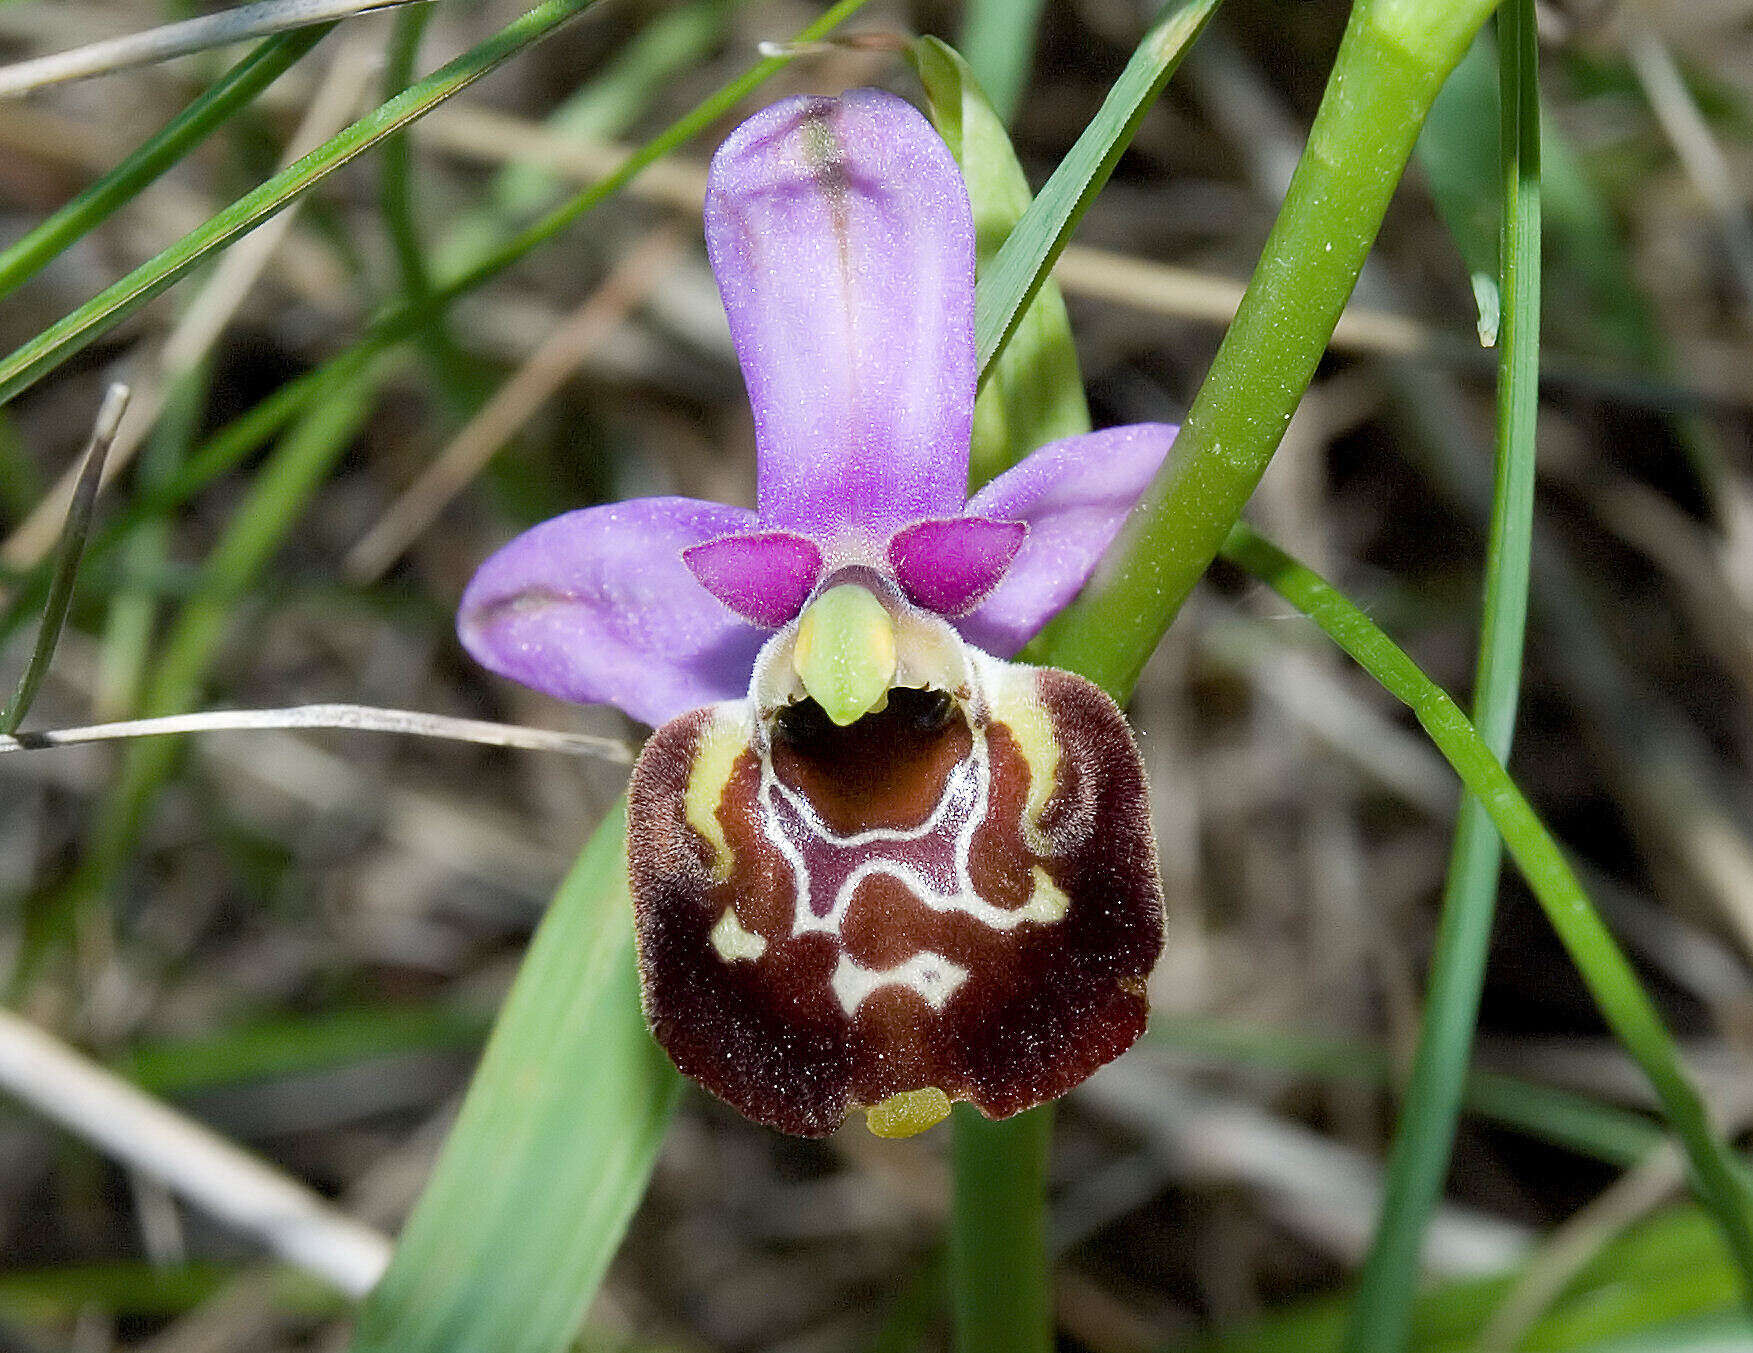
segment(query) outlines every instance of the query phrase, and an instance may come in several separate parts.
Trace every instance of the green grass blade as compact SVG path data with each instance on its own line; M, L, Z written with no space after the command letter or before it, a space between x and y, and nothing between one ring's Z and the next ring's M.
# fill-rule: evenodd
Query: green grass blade
M412 148L409 133L404 131L385 138L379 152L380 176L380 205L405 295L417 302L433 289L426 258L427 250L415 221ZM413 84L413 72L424 34L437 10L432 5L417 5L396 15L383 77L383 97L389 101Z
M976 399L970 460L970 492L1045 442L1089 431L1089 415L1066 309L1058 287L1047 277L1035 293ZM961 165L973 206L979 287L990 288L993 261L1032 203L1029 185L1001 120L961 55L938 39L924 36L911 42L906 55L925 88L932 121Z
M923 1260L919 1269L905 1286L889 1298L882 1322L868 1344L864 1345L864 1353L913 1353L925 1346L948 1303L947 1280L948 1255L941 1249L934 1249Z
M553 1353L567 1346L644 1190L681 1080L646 1031L640 1011L624 858L625 815L618 809L601 825L561 888L533 941L438 1166L404 1232L386 1275L362 1307L353 1348L358 1353Z
M69 504L66 520L51 564L49 589L37 641L12 695L0 713L0 734L14 734L27 714L45 678L69 610L102 475L103 466L129 397L127 387L112 385L99 412L97 424L85 453L84 465Z
M1175 449L1098 569L1102 581L1060 614L1024 657L1074 666L1113 694L1127 696L1155 644L1217 552L1276 450L1344 309L1432 101L1497 0L1359 0L1354 6L1308 141L1245 296L1181 428Z
M1498 99L1491 42L1481 36L1453 71L1433 104L1415 149L1439 213L1469 272L1477 310L1477 326L1482 346L1495 345L1502 315L1499 276L1500 198L1497 148Z
M1541 132L1542 215L1546 247L1542 271L1549 323L1565 349L1605 361L1621 370L1659 379L1673 375L1675 362L1627 253L1615 215L1592 182L1561 128L1543 114ZM1440 213L1472 277L1483 342L1493 342L1501 313L1497 279L1501 187L1495 137L1487 134L1498 120L1495 43L1483 32L1438 95L1416 150ZM1671 406L1666 415L1715 511L1722 512L1723 449L1720 436L1706 419Z
M0 299L9 294L53 258L97 226L164 173L312 49L334 25L326 24L277 36L263 42L118 165L0 254Z
M1324 580L1246 527L1238 524L1225 542L1223 556L1262 580L1304 613L1396 698L1406 703L1472 795L1485 805L1507 849L1542 906L1610 1028L1647 1076L1692 1166L1694 1190L1718 1223L1746 1290L1753 1291L1753 1193L1724 1142L1713 1133L1703 1102L1683 1067L1676 1046L1626 958L1596 912L1559 847L1464 713L1364 613Z
M82 1310L100 1309L110 1314L161 1319L181 1315L218 1295L240 1270L220 1263L189 1263L167 1266L140 1261L74 1264L0 1273L0 1320L8 1325L63 1326L75 1322ZM344 1303L316 1281L287 1270L274 1270L271 1298L277 1306L318 1315L340 1312Z
M1597 1345L1592 1353L1739 1353L1746 1348L1747 1334L1744 1320L1734 1315L1721 1314L1713 1316L1692 1317L1605 1344Z
M1541 276L1540 118L1533 0L1508 0L1500 18L1502 211L1499 292L1504 305L1498 376L1495 481L1475 690L1474 724L1498 761L1507 761L1515 724L1527 612L1535 478ZM1388 1159L1382 1210L1362 1274L1346 1346L1350 1353L1391 1353L1404 1345L1419 1268L1422 1236L1446 1178L1488 959L1502 853L1496 830L1478 798L1462 796L1429 976L1419 1042L1401 1119Z
M1044 1206L1052 1125L1051 1105L999 1122L989 1122L964 1104L956 1109L952 1154L954 1175L950 1240L950 1267L957 1353L1046 1353L1054 1346Z
M119 561L121 580L108 597L100 642L98 673L92 696L92 717L107 721L135 715L153 662L153 644L162 600L150 580L163 575L171 561L171 527L164 518L138 522L128 530ZM137 463L132 483L135 492L161 486L184 460L201 427L211 390L209 363L199 362L168 379L160 412Z
M984 382L1023 313L1060 254L1085 211L1111 173L1145 115L1174 72L1182 56L1215 11L1219 0L1175 0L1144 38L1113 85L1098 112L1069 151L997 255L976 301L975 334L980 377Z
M269 1015L203 1035L142 1041L111 1062L111 1067L138 1086L162 1097L186 1096L223 1086L276 1080L384 1058L437 1050L478 1049L487 1031L488 1019L471 1010L436 1004L346 1008L310 1015Z
M203 696L211 668L242 604L369 413L376 390L369 373L350 383L332 382L312 411L288 432L263 466L200 569L194 591L177 614L156 657L140 703L142 717L188 712ZM118 775L97 812L89 846L68 900L75 909L101 905L120 869L131 854L155 796L175 769L182 738L142 738L129 744Z
M735 0L694 0L689 4L654 18L586 85L569 97L544 123L545 131L560 137L604 142L620 137L647 108L654 97L682 73L706 61L726 30ZM525 222L560 197L563 184L553 171L538 164L513 162L495 174L488 200L448 222L446 236L436 250L433 271L440 276L459 276L492 251L513 225Z
M412 307L424 307L433 290L433 273L428 261L430 250L418 227L411 133L404 129L384 139L379 151L379 205L396 264L402 301ZM438 391L459 418L471 416L492 391L488 380L451 336L442 310L431 314L416 336ZM383 80L384 100L395 98L413 82L413 72L424 34L437 10L433 5L418 5L401 11L392 32Z
M411 123L596 2L592 0L546 0L497 33L357 121L310 154L275 175L174 244L0 361L0 403L5 403L124 319L127 315L176 281L198 262L268 219L323 179L388 136Z
M1027 85L1034 58L1038 29L1044 0L968 0L959 45L1001 123L1010 124Z

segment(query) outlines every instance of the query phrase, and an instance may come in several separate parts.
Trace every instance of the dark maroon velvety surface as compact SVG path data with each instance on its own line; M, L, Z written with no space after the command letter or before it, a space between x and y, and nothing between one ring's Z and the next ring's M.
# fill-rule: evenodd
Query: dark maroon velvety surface
M792 1134L826 1135L853 1105L872 1105L900 1091L933 1085L997 1118L1059 1096L1132 1043L1146 1020L1145 980L1162 946L1162 903L1142 770L1123 717L1102 692L1074 675L1042 669L1035 687L1047 704L1062 754L1041 823L1053 853L1032 852L1020 827L1030 770L1003 724L987 726L992 772L989 812L974 834L969 873L979 898L1008 911L1028 904L1039 865L1070 900L1063 919L997 928L961 911L933 910L895 878L877 874L859 883L836 933L793 933L795 891L791 866L760 828L760 764L752 749L742 752L717 809L734 861L727 881L711 879L712 848L686 823L684 800L695 753L715 713L697 710L659 729L638 761L631 790L629 852L646 1013L654 1034L680 1068L751 1118ZM944 784L968 755L972 736L958 710L943 722L922 693L896 692L889 709L842 730L794 714L775 741L774 765L781 781L803 792L835 831L912 827L928 818ZM883 986L847 1015L830 984L843 954L872 970L892 967L931 950L970 974L938 1011L910 988ZM767 945L760 958L726 961L708 938L727 907ZM946 842L922 841L907 848L942 861Z

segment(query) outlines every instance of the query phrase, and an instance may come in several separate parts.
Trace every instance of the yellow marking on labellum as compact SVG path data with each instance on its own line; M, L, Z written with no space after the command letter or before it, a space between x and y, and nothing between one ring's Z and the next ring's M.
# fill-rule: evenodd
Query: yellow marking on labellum
M767 940L761 935L748 931L740 922L732 909L727 907L710 933L710 941L721 958L728 963L740 960L758 960L767 949Z
M718 719L713 722L702 738L696 751L684 799L687 824L713 847L712 878L717 882L725 882L730 876L733 862L731 849L717 815L717 810L734 769L737 757L747 744L749 731L735 719Z
M992 694L993 718L1006 726L1030 770L1030 781L1021 824L1026 844L1037 854L1050 855L1053 851L1040 827L1041 817L1053 793L1061 752L1046 705L1039 698L1035 679L1030 673L1023 681L1005 683L1005 688Z
M1021 910L1021 914L1028 919L1043 923L1055 923L1063 920L1069 909L1069 898L1040 865L1035 865L1030 872L1034 887L1029 901Z
M880 601L867 588L846 582L831 588L812 601L798 620L792 659L794 669L805 689L836 725L845 726L883 705L897 671L897 653L894 623Z
M911 1137L934 1126L950 1115L951 1104L946 1094L938 1087L925 1087L898 1093L869 1108L867 1112L867 1126L872 1133L880 1138L895 1139Z

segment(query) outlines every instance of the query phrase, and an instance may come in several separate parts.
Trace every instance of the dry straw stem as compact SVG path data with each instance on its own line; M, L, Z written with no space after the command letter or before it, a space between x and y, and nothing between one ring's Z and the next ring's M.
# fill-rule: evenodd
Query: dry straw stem
M1078 1101L1140 1135L1153 1154L1173 1162L1183 1177L1243 1183L1258 1191L1277 1220L1325 1253L1353 1262L1367 1245L1383 1187L1381 1166L1359 1151L1245 1102L1189 1088L1136 1054L1104 1068L1076 1091ZM1431 1272L1450 1277L1481 1276L1512 1267L1530 1245L1531 1235L1522 1225L1458 1205L1442 1204L1424 1241L1424 1261Z
M300 1184L108 1072L13 1013L0 1010L0 1089L107 1153L169 1186L212 1217L257 1239L279 1257L332 1283L350 1296L363 1296L387 1266L389 1245L382 1236L336 1210Z
M15 97L42 87L157 62L351 16L431 0L264 0L258 3L89 44L74 49L0 68L0 97Z
M0 755L88 743L207 732L282 729L328 729L390 733L529 750L555 751L629 766L635 749L619 739L522 727L420 712L341 703L328 703L279 709L215 711L125 721L0 737Z
M1242 281L1074 243L1066 247L1054 267L1053 278L1067 295L1101 301L1158 316L1225 326L1233 317L1246 286ZM623 163L629 149L619 144L571 138L514 115L453 102L415 126L413 136L430 148L472 163L502 165L510 162L542 168L572 183L594 183ZM1354 303L1343 312L1331 341L1334 349L1399 358L1443 358L1477 354L1477 341L1469 334L1444 332L1406 314ZM1751 398L1742 375L1748 355L1734 345L1709 345L1700 340L1684 388L1664 391L1675 398L1741 407ZM629 196L697 216L705 186L705 167L697 162L671 157L650 167L623 191Z
M103 472L100 488L107 486L147 440L163 409L165 389L205 359L290 232L304 201L300 199L227 250L166 340L157 360L157 372L138 394L118 433ZM357 40L345 46L313 96L305 114L282 155L281 166L296 162L349 122L370 79L376 56L367 44ZM54 544L72 496L79 466L71 467L0 547L0 563L19 571L32 567Z
M573 314L558 326L515 374L507 380L418 479L393 504L349 553L343 571L350 582L362 586L379 578L457 494L465 490L493 456L564 383L581 362L611 337L627 316L664 276L683 246L679 229L657 230L634 248Z
M1671 1140L1661 1145L1547 1235L1522 1267L1513 1288L1493 1312L1476 1345L1476 1353L1516 1353L1530 1329L1555 1305L1577 1276L1607 1244L1663 1206L1686 1187L1686 1162L1678 1143ZM1738 1101L1723 1116L1727 1133L1737 1136L1753 1119L1753 1099L1743 1085L1737 1089Z
M1634 5L1622 7L1625 54L1644 89L1659 123L1687 172L1714 213L1733 269L1748 301L1753 304L1753 221L1727 158L1686 85L1667 47Z
M1245 289L1240 281L1093 248L1068 245L1055 266L1054 279L1067 292L1172 317L1227 325ZM558 135L524 118L470 106L451 105L418 125L413 135L434 148L471 161L498 164L512 161L541 167L575 182L595 182L626 159L627 147ZM1340 348L1404 357L1432 352L1440 340L1425 324L1400 315L1354 308L1342 318L1334 340ZM674 157L653 167L627 189L629 195L694 215L699 211L705 187L705 168L699 164Z

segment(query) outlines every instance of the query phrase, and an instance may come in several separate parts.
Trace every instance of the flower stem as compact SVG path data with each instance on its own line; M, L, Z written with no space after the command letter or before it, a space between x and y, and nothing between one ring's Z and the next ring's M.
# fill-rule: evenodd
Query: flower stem
M1308 141L1253 278L1163 470L1104 561L1100 582L1053 622L1031 659L1051 650L1051 661L1080 670L1114 695L1129 693L1148 655L1221 545L1276 450L1343 310L1435 95L1497 0L1357 0Z
M1497 759L1506 760L1513 735L1528 601L1538 393L1541 218L1538 73L1533 0L1507 0L1499 20L1503 197L1499 289L1503 304L1497 398L1496 470L1473 720ZM1485 974L1502 859L1500 839L1480 799L1467 794L1459 811L1418 1045L1400 1124L1389 1157L1381 1216L1359 1283L1345 1345L1347 1353L1390 1353L1405 1346L1423 1233L1447 1173Z
M953 1144L954 1191L950 1245L956 1353L1049 1353L1052 1343L1044 1203L1053 1118L1049 1105L994 1123L963 1106L955 1113Z

